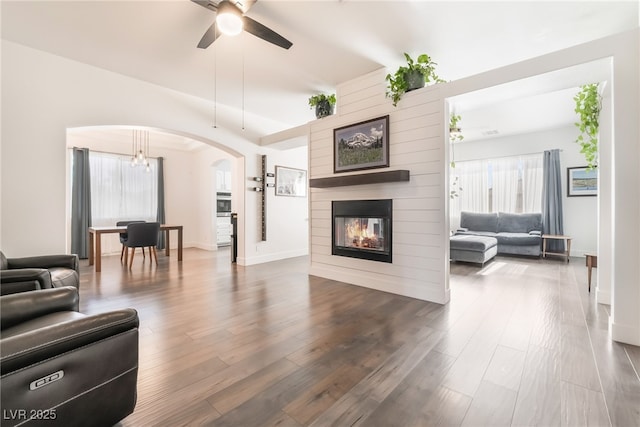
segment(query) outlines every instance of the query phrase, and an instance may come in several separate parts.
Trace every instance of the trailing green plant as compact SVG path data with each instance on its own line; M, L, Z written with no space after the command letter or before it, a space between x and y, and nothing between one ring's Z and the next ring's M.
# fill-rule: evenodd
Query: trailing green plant
M459 193L463 190L459 185L459 177L455 176L451 184L450 197L452 199L459 197Z
M580 133L575 142L582 146L580 151L585 157L589 170L597 166L598 146L599 116L602 105L602 98L598 91L599 83L592 83L580 87L581 90L573 98L576 104L575 111L579 116L579 121L574 124L579 129Z
M461 115L451 114L450 119L449 127L450 133L451 155L451 159L450 166L453 170L456 167L454 151L454 143L462 141L464 137L458 124L461 120ZM456 175L451 183L450 198L452 199L459 197L459 193L463 190L459 185L459 177Z
M461 120L461 115L452 114L450 117L450 122L449 126L450 134L450 141L452 144L456 142L461 142L464 138L458 125ZM456 166L451 166L454 167Z
M336 95L334 94L327 95L323 94L318 94L310 97L308 101L310 107L314 107L318 105L319 103L323 102L327 102L331 105L334 106L336 103Z
M444 82L444 80L440 79L435 72L436 63L432 61L430 57L426 54L422 54L414 61L408 53L403 53L407 62L407 66L400 66L394 74L387 74L386 79L388 86L386 96L391 98L395 107L402 97L410 88L408 80L408 75L412 72L419 72L423 77L426 84L433 82L434 83Z

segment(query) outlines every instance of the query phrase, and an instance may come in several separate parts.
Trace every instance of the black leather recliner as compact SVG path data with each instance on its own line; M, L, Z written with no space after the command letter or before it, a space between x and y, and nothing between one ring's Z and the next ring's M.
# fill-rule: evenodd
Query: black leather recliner
M0 295L6 295L20 292L69 286L79 287L79 263L78 256L74 254L49 255L17 258L6 258L4 253L0 251Z
M112 426L134 411L137 395L138 349L138 315L134 309L125 309L92 315L77 313L78 293L72 286L32 292L24 292L0 297L1 336L0 341L0 400L3 411L2 426Z

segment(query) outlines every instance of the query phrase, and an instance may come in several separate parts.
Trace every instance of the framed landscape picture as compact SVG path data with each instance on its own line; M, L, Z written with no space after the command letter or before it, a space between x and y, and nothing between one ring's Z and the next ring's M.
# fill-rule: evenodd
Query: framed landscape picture
M586 167L575 167L567 168L567 197L582 196L597 196L597 189L598 185L597 178L597 168L590 169Z
M366 169L389 167L389 115L334 129L334 173Z
M305 170L279 166L275 166L275 196L306 197L307 191L307 171Z

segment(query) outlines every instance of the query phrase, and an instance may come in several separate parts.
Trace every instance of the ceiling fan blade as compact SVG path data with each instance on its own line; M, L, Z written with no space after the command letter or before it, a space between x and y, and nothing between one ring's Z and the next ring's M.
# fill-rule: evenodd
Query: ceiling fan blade
M243 17L244 26L244 30L253 35L266 41L276 45L285 49L289 49L293 43L286 39L274 31L254 20L246 16Z
M207 48L218 38L219 34L216 30L216 26L215 21L207 30L198 44L197 47L203 49Z

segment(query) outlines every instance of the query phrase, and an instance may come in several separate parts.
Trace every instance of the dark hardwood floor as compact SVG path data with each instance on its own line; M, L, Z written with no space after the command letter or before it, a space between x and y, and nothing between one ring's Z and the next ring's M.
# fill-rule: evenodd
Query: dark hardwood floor
M498 257L483 268L468 264L452 264L451 274L452 301L445 306L308 276L308 259L304 257L247 267L230 264L228 249L215 252L187 249L182 264L159 253L159 267L137 258L131 271L121 266L119 256L104 257L102 273L96 274L84 260L81 270L81 311L92 313L120 307L136 307L140 316L140 361L137 410L120 424L128 426L436 426L524 425L555 426L640 426L640 348L611 342L607 327L607 306L596 305L593 294L587 292L585 260L574 258L570 264L555 260Z

